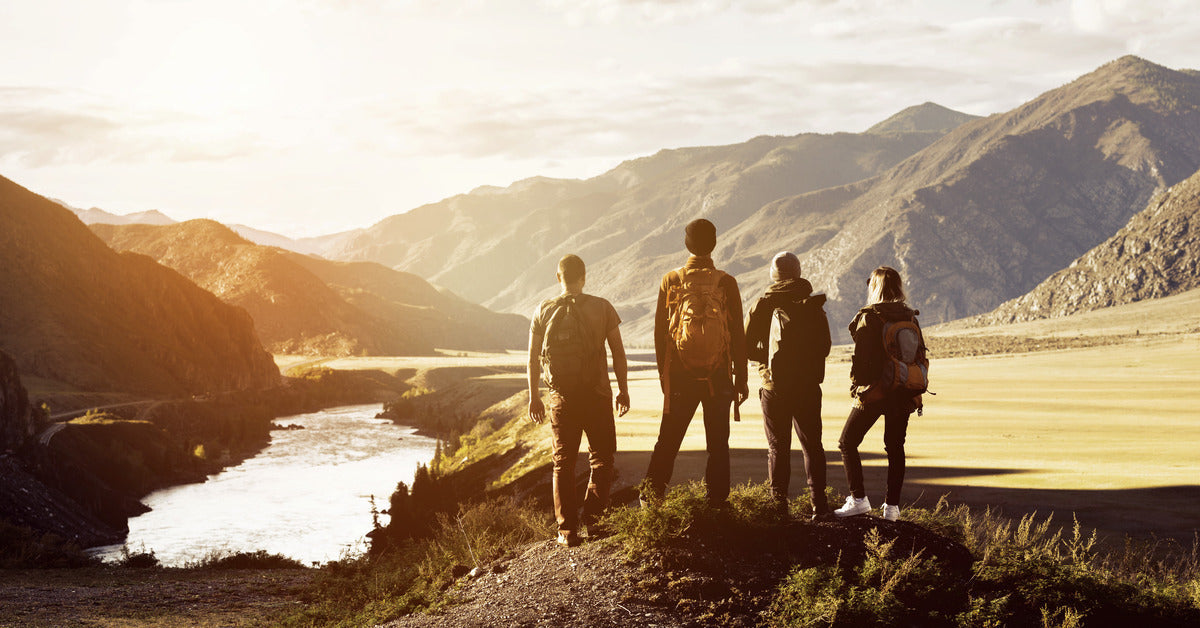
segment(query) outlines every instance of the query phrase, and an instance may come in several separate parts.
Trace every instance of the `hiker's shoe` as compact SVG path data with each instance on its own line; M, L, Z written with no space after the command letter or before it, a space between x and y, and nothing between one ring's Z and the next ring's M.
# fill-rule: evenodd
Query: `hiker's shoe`
M845 517L865 514L871 511L871 506L867 497L860 498L856 498L852 496L848 496L843 506L834 511L834 514L839 517Z
M882 515L885 520L892 521L898 521L900 513L898 505L891 505L884 503L882 507Z
M556 542L560 545L567 547L576 547L580 545L582 541L581 537L574 531L560 531L557 537Z

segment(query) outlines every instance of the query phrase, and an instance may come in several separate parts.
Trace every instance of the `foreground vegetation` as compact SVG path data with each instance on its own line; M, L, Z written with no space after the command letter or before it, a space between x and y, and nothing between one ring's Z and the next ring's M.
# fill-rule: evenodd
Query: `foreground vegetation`
M671 491L664 501L641 508L616 508L604 522L612 538L598 542L626 554L629 586L623 598L673 609L681 620L728 625L815 626L1106 626L1129 625L1184 626L1200 623L1200 554L1197 547L1128 545L1118 550L1100 550L1094 535L1086 535L1078 523L1061 530L1052 517L1027 516L1017 521L941 501L933 509L909 509L899 524L868 517L820 523L801 522L777 513L766 485L748 484L734 488L728 509L713 509L707 504L701 484L691 482ZM452 603L456 585L466 583L472 571L512 556L533 542L550 539L554 528L545 508L499 497L462 506L458 511L436 513L426 533L388 542L387 548L363 557L330 564L319 573L305 597L306 607L283 620L286 626L357 626L383 622L411 612L435 610ZM792 513L807 512L807 505L799 498L792 503Z

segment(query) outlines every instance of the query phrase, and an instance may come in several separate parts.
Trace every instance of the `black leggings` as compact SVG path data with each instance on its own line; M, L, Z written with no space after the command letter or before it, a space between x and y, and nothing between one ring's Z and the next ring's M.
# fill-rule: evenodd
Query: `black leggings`
M852 407L838 442L851 494L856 498L866 497L861 460L858 449L866 434L880 417L885 417L884 442L888 460L887 489L885 503L889 505L898 505L905 472L905 453L904 446L907 428L911 411L903 408L895 402L884 401Z

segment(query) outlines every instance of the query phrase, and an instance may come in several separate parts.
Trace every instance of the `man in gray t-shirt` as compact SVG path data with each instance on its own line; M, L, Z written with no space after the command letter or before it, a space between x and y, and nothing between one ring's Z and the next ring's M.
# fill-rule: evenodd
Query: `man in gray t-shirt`
M553 491L559 543L568 546L578 545L580 519L574 491L575 477L574 469L582 435L587 433L591 474L583 506L582 523L591 529L607 505L612 478L616 445L615 440L614 408L603 343L608 342L618 386L615 409L623 417L629 408L626 360L619 329L620 319L612 305L606 299L582 293L586 268L579 257L568 254L559 261L557 276L563 294L540 304L531 322L528 364L529 416L536 424L544 421L547 412L540 395L539 384L544 366L550 390L549 406L553 441Z

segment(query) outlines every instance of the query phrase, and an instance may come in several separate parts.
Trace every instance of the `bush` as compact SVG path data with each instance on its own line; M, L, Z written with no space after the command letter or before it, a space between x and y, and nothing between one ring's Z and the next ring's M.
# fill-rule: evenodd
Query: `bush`
M0 568L44 568L79 567L99 564L99 561L87 555L77 543L72 542L50 533L41 533L24 526L18 526L0 519Z
M877 529L871 529L865 540L867 555L864 561L854 569L835 567L819 567L794 570L779 587L775 599L766 614L767 624L774 626L840 626L953 625L955 614L962 605L966 587L951 574L941 570L936 563L916 553L902 558L893 552L894 541L882 542Z
M251 552L242 552L232 553L214 552L196 562L187 564L185 568L194 569L229 570L242 569L275 570L280 569L302 569L306 568L302 563L289 557L273 553L268 553L264 549Z

